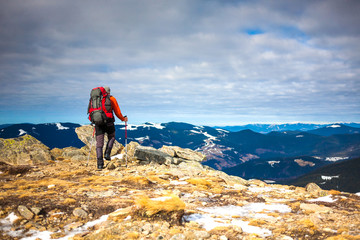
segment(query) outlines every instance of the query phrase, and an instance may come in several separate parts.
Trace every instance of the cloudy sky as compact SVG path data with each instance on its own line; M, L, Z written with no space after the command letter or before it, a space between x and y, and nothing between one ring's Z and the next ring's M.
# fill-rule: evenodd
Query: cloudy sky
M86 112L91 88L109 85L113 94L117 99L124 115L128 115L130 123L181 121L201 125L237 125L247 123L312 122L360 122L360 0L300 0L296 1L280 0L239 1L231 0L109 0L105 1L89 0L85 1L73 0L0 0L0 124L28 122L34 123L57 122L88 123Z

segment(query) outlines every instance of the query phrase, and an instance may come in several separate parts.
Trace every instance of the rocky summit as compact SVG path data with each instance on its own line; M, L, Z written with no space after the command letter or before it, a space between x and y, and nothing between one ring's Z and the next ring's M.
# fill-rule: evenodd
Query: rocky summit
M87 145L82 148L50 149L28 134L14 139L0 139L0 233L1 239L86 239L90 240L107 239L169 239L173 240L194 239L330 239L360 239L360 194L352 194L333 190L327 191L323 190L316 184L310 183L304 188L284 185L270 184L257 180L246 180L217 171L201 164L206 159L204 155L194 151L173 146L165 146L159 149L144 147L134 142L129 143L126 148L117 142L113 150L111 161L106 161L106 168L100 172L96 170L95 148L91 126L83 126L76 129L79 139Z

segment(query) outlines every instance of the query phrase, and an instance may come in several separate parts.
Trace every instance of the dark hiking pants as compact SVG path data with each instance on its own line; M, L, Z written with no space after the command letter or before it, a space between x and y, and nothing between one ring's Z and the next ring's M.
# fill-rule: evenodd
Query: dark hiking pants
M108 140L105 151L107 151L111 152L115 139L115 127L113 122L102 125L97 125L95 126L96 134L96 147L97 161L97 165L103 167L104 163L103 158L103 150L105 133L107 134L108 138Z

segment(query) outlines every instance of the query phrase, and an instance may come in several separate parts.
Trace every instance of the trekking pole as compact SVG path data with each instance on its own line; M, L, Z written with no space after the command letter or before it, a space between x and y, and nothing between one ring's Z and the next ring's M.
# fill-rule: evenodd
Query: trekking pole
M92 148L92 147L94 144L95 129L95 125L94 128L91 141L90 144L90 148L88 156L88 158L87 162L86 167L88 166L91 152Z
M126 166L127 168L127 121L125 121L125 152ZM127 117L126 115L125 118Z

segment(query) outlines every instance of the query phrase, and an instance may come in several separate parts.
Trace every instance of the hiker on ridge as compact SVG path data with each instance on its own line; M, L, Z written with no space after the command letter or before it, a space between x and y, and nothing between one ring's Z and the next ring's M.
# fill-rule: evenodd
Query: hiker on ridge
M112 118L107 118L107 119L106 123L99 125L100 124L95 124L96 144L97 164L97 168L100 170L104 168L103 154L102 150L104 145L104 139L105 133L107 134L108 138L108 140L104 154L104 158L107 160L111 160L110 158L110 154L113 147L113 145L115 141L115 128L114 121L115 123L115 118L113 113L122 121L127 122L128 118L123 116L121 112L120 108L115 97L111 96L110 93L110 88L107 86L103 87L110 97L111 107L110 111Z

